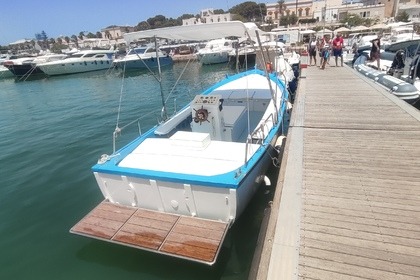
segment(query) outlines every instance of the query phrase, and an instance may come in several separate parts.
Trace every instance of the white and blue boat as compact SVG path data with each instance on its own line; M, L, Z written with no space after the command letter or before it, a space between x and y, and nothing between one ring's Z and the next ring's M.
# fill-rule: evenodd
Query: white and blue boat
M284 83L277 74L253 69L226 78L199 94L180 111L136 138L129 144L109 155L103 155L92 169L97 182L105 200L70 230L71 232L120 244L212 265L215 262L227 231L243 212L261 184L267 182L266 171L277 159L276 141L286 130L289 93ZM233 25L232 35L246 35L247 30L242 22L232 22L228 25L220 23L203 27L200 34L210 34L205 28L218 28L226 32L229 26Z

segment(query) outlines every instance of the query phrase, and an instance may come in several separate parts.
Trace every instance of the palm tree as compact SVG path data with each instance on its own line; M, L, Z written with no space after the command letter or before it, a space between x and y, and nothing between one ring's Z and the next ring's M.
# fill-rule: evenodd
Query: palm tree
M281 1L277 1L278 7L279 13L278 11L279 16L278 21L278 28L280 25L281 18L283 11L283 9L287 7L284 5L285 1L283 0L279 0Z
M78 47L79 49L78 41L78 37L76 35L72 35L71 38L74 43L75 43L77 49Z

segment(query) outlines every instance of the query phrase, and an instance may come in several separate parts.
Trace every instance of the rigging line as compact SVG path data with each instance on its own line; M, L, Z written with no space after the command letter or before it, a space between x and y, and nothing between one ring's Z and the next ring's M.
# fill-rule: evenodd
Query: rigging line
M268 83L271 95L273 102L275 108L276 116L274 120L274 123L277 123L278 119L277 120L278 109L276 100L277 96L274 91L272 87L272 82L270 76L270 74L266 68L267 67L264 67L265 71L264 72L266 76ZM258 31L254 31L256 32L256 36L260 50L263 52L263 48L261 42ZM263 65L266 65L266 63L264 55L262 55L263 59Z
M160 83L161 81L160 77L156 76L156 75L151 69L145 62L141 57L135 50L135 49L134 47L134 51L136 55L140 60L146 67L156 80ZM159 59L158 54L156 58L158 61L159 64Z
M165 103L166 103L172 94L184 73L191 60L191 57L187 62L179 76L174 85L169 93L167 98L165 99Z
M122 101L124 85L125 75L126 66L126 62L125 61L122 76L121 88L120 95L120 96L118 109L116 125L116 130L118 129L119 125L120 116L121 110Z
M21 77L19 81L22 81L23 78L23 81L26 81L32 73L33 72L34 72L36 66L32 66L32 68Z

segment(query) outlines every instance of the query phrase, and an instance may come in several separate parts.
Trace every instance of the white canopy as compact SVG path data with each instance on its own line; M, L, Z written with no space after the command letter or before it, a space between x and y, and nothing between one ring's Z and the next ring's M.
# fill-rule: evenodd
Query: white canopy
M369 27L369 29L373 30L374 29L385 29L389 28L386 24L380 23L378 24L376 24Z
M334 30L334 33L343 32L349 32L350 30L350 29L345 27L341 27L339 28Z
M362 26L358 26L351 28L351 31L364 31L369 29L368 27L364 26L360 25Z
M333 34L333 31L329 29L325 28L321 30L320 30L315 34L318 36L323 36L328 34L331 35Z
M308 30L299 31L301 32L299 33L304 35L305 34L311 34L316 33L316 31L308 29Z
M229 22L222 22L206 24L200 24L184 26L179 26L147 30L129 33L123 35L127 43L140 39L156 37L177 40L185 40L196 41L209 40L233 36L238 37L248 37L247 34L252 38L256 38L256 32L257 30L259 35L265 35L265 32L261 31L254 23L245 23L238 21L231 21Z

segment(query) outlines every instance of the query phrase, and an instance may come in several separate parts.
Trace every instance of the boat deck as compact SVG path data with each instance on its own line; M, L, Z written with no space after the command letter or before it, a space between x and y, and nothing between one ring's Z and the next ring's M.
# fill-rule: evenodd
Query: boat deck
M307 77L300 82L294 106L276 192L262 250L259 255L258 272L254 279L420 279L420 111L396 97L349 67L327 67L324 71L316 67L307 67ZM335 64L332 58L330 64Z
M228 223L183 216L117 205L106 201L103 201L71 229L70 232L76 234L153 252L190 260L211 265L215 262L228 229Z

